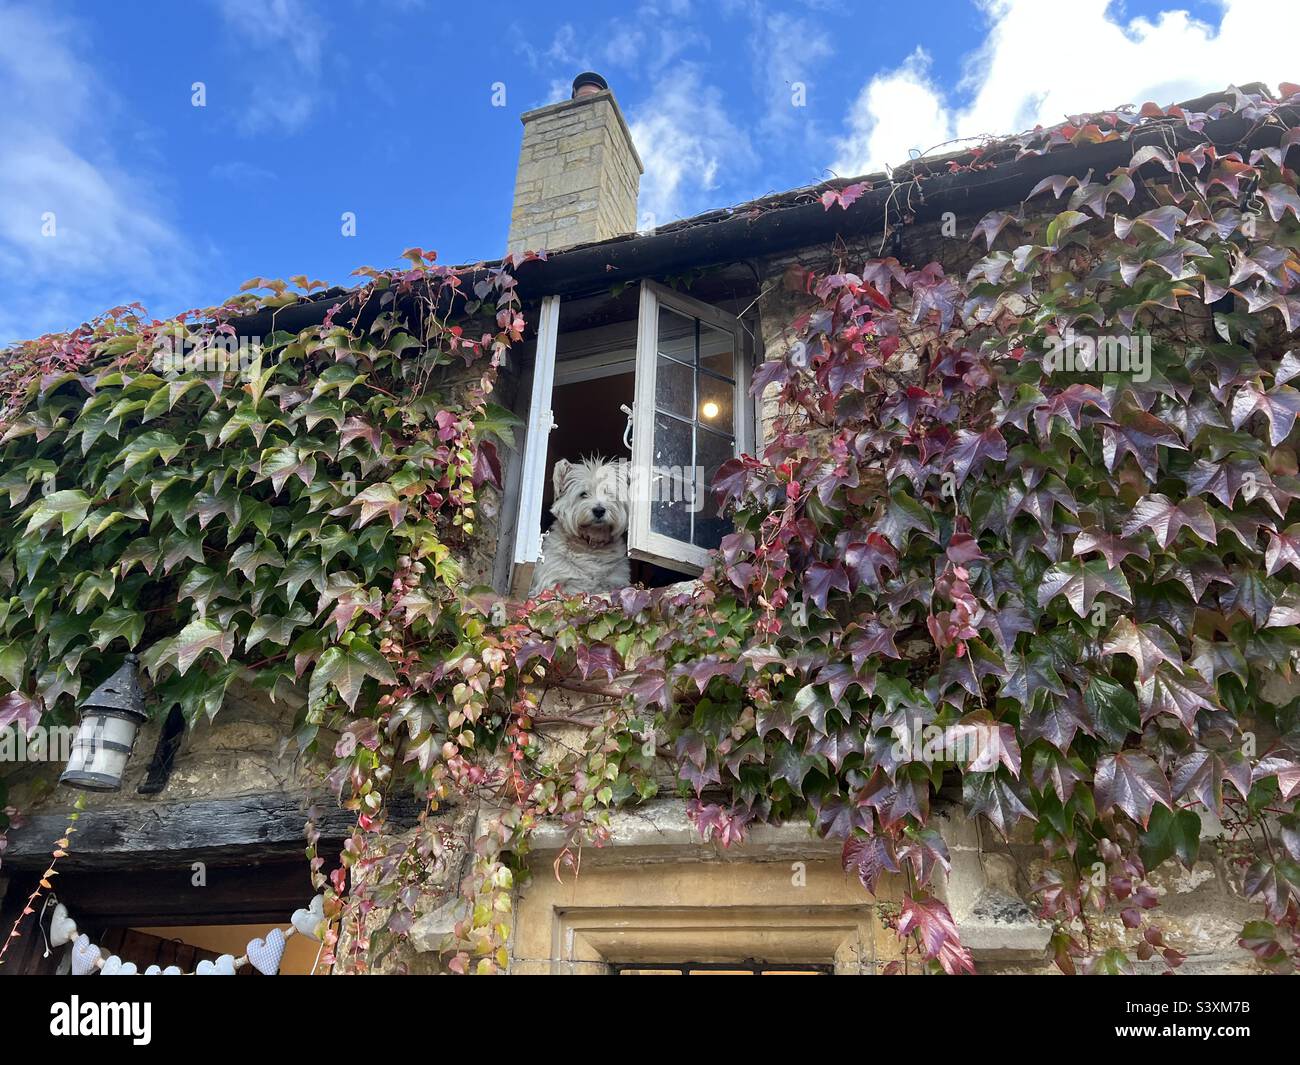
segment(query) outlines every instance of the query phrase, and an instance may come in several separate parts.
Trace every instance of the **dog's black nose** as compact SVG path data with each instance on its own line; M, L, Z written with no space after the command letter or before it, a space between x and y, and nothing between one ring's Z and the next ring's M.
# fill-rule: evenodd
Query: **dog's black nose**
M606 510L602 505L598 505L592 508L593 517L597 519L601 519L606 515Z

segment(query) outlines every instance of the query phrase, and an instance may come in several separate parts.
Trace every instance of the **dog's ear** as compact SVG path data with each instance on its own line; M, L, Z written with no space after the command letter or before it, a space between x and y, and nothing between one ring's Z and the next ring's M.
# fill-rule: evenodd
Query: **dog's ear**
M554 495L557 498L563 495L565 488L567 479L572 468L572 464L567 459L560 459L554 464L553 471L553 481Z

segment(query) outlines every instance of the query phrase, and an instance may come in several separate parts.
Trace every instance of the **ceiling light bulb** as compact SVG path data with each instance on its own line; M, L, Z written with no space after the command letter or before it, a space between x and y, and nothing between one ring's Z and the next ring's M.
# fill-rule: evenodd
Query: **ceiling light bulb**
M706 419L712 419L718 416L720 410L717 403L711 400L705 402L701 408L701 414Z

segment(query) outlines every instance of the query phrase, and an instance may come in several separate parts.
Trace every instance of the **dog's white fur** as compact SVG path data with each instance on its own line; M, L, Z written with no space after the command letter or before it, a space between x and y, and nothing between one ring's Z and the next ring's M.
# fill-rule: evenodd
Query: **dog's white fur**
M628 586L631 580L625 537L628 521L628 492L626 464L593 457L575 463L562 459L553 466L554 500L550 509L555 521L543 539L542 558L535 571L530 596L553 586L567 593L601 593Z

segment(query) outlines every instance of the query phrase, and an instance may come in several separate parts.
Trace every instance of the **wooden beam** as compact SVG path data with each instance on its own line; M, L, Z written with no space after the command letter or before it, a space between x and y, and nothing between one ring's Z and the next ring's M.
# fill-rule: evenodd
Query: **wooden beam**
M236 865L302 857L306 844L304 833L308 800L302 792L268 792L235 797L175 803L140 802L89 808L81 814L69 850L57 867L70 871L78 869L175 869L195 861ZM55 840L61 838L67 825L67 811L30 814L20 829L11 829L4 862L7 869L32 870L46 866ZM355 814L338 808L328 797L319 802L322 811L319 826L324 844L344 840L355 822ZM415 798L403 796L390 800L391 817L398 827L413 825L423 806Z
M313 894L308 863L301 855L295 860L236 866L203 865L201 877L191 864L177 863L170 869L151 869L143 875L135 871L71 871L55 879L55 893L85 928L175 925L286 922L293 910L307 905Z

